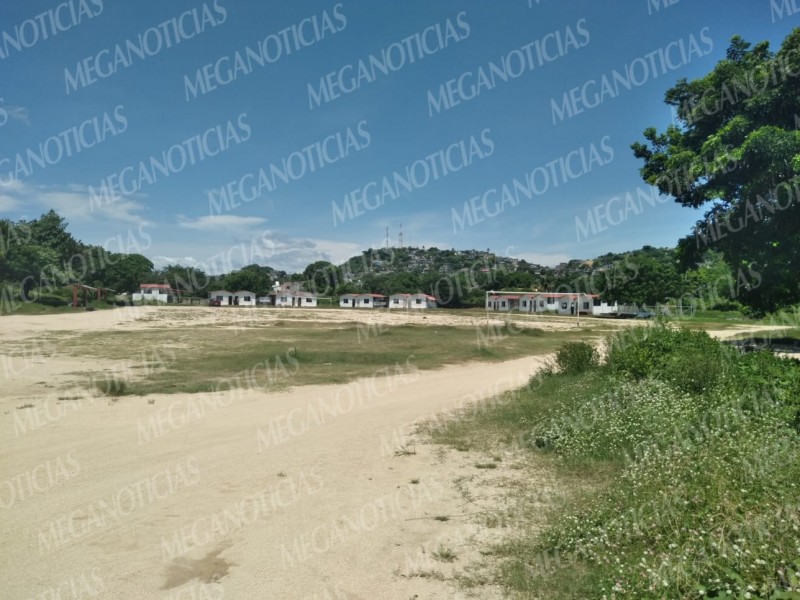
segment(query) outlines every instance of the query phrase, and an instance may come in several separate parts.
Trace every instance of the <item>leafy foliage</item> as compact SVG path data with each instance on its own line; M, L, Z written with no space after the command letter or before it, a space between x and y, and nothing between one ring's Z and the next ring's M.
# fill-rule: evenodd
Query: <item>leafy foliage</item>
M650 127L644 131L645 142L632 144L634 155L644 161L641 173L643 179L684 206L695 207L711 205L703 220L696 223L693 234L681 240L679 246L682 263L685 267L699 264L706 249L715 249L723 254L740 284L741 301L759 311L773 311L800 300L800 282L796 275L800 268L800 133L795 126L800 104L800 34L799 27L787 36L778 52L771 52L767 41L752 46L737 36L733 38L726 57L706 76L692 81L681 80L666 93L666 103L676 108L680 126L670 126L663 134Z

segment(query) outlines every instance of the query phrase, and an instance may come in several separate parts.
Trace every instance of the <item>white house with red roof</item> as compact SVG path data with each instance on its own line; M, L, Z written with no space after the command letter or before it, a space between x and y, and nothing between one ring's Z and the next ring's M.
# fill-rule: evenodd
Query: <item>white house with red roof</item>
M139 292L133 293L132 296L133 301L149 301L165 303L172 303L178 301L178 290L173 289L169 284L155 284L147 283L139 285Z
M575 314L577 309L582 314L600 315L605 314L613 314L617 312L617 304L601 301L598 294L546 292L535 292L531 293L509 294L498 293L488 296L486 309L504 312L515 310L525 313L554 313L566 316Z
M494 295L488 295L486 309L504 312L509 312L513 310L518 310L520 305L521 294L498 294Z
M389 296L388 305L389 309L428 309L437 307L436 298L430 295L422 293L408 294L410 293L397 293Z
M355 299L355 308L374 308L387 307L388 304L388 300L386 296L379 294L358 294Z
M409 300L409 308L414 309L428 309L437 308L436 297L422 293L417 293L415 294L411 294Z
M339 300L339 306L343 308L354 308L356 305L356 300L359 295L355 294L349 293L340 295Z

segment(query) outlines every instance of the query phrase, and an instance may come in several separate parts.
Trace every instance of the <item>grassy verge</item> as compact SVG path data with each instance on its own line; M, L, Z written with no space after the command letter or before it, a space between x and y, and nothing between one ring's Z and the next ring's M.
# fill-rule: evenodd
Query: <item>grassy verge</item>
M59 337L55 343L58 353L113 360L119 367L96 379L95 385L116 395L211 391L244 382L251 387L272 389L298 385L343 383L359 377L403 372L413 369L427 369L470 361L497 361L551 352L564 340L588 335L585 329L554 332L514 327L437 327L408 325L372 327L363 324L278 321L264 327L186 327L132 331L91 332Z
M590 350L575 343L560 351L551 371L522 389L449 422L428 426L432 440L464 448L485 449L485 444L516 443L534 460L550 466L567 483L579 473L591 474L591 491L575 491L566 503L549 510L544 530L522 525L514 537L490 550L499 558L496 578L512 595L521 598L800 598L800 365L764 352L740 354L698 332L660 327L622 331L612 337L602 365Z

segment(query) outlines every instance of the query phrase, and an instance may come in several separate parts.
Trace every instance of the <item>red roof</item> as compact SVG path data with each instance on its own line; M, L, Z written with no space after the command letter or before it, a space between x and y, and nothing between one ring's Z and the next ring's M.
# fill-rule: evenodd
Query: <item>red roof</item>
M168 284L141 284L140 287L143 288L152 288L167 289L171 289L171 286Z

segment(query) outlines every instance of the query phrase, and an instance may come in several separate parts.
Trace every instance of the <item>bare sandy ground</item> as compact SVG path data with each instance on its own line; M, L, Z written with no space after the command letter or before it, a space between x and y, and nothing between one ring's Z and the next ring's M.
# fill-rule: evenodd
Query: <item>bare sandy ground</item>
M370 377L339 386L306 386L271 395L258 391L125 397L116 402L65 389L59 375L76 366L70 357L43 354L35 366L2 372L0 506L3 522L0 574L3 598L212 598L417 599L467 597L445 578L477 556L477 546L498 532L477 525L473 516L500 501L502 484L476 483L475 456L415 444L411 434L417 421L460 406L473 405L526 382L543 360L528 358L497 364L470 364L423 372L402 364L388 377ZM55 316L7 317L0 320L0 344L24 340L47 332L178 326L206 322L248 326L248 319L279 318L278 311L162 310L147 308ZM477 487L468 495L452 486L455 479L470 480ZM513 475L510 464L502 463L485 480ZM348 311L318 311L320 318L349 320ZM442 546L456 552L452 564L435 552ZM385 314L390 323L423 317ZM442 324L448 317L428 314L426 321ZM491 597L497 591L483 586L478 597ZM32 406L17 408L22 393Z
M337 310L313 311L147 307L50 316L18 316L0 318L0 509L3 519L0 598L89 598L240 599L422 599L467 597L450 579L454 572L471 572L479 549L509 530L483 525L480 516L507 501L505 486L522 476L536 478L539 490L551 489L547 474L519 468L514 456L504 457L493 470L476 470L476 461L497 460L414 443L414 424L461 406L477 407L501 392L523 386L544 360L529 358L493 364L468 364L420 373L410 364L398 365L390 376L370 377L338 386L308 386L271 394L252 390L227 393L110 398L93 396L73 380L77 371L112 367L114 361L86 360L59 354L46 344L47 334L213 325L241 328L267 325L276 320L479 326L488 318L470 314ZM514 315L518 325L562 330L576 325L573 319ZM486 585L474 592L480 598L501 597L498 590ZM728 329L713 333L725 338L744 329ZM502 322L507 316L491 315L490 322ZM443 548L456 554L450 563Z

